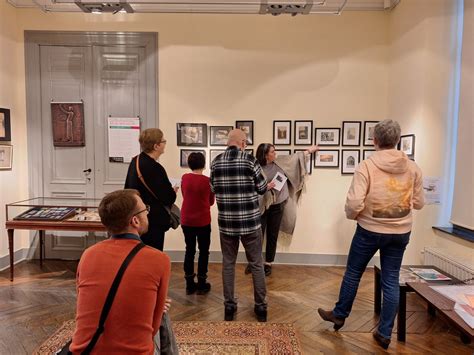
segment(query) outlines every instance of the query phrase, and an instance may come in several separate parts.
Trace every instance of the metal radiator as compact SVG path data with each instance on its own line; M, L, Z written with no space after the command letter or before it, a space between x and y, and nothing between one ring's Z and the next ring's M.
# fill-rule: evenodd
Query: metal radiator
M442 249L431 247L424 247L424 265L433 265L459 279L469 284L474 284L474 269L469 265L467 265L460 260L456 260L454 257L449 255Z

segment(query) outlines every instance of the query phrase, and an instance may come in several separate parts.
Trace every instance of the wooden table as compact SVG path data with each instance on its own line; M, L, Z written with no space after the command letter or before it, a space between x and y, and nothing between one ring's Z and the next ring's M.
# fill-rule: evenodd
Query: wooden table
M101 222L89 221L72 221L68 220L60 221L43 221L21 220L10 220L5 223L8 234L10 265L10 280L13 281L14 277L14 229L27 230L39 230L40 252L40 266L42 266L44 251L44 239L46 230L64 231L95 232L105 232L106 230Z
M413 289L407 286L407 282L403 277L402 271L400 275L399 285L400 289L399 308L397 316L397 341L406 341L406 296L407 292L414 292ZM412 268L417 268L434 269L443 274L451 278L451 280L445 281L431 281L428 283L420 281L424 281L416 276L411 276L416 279L412 282L428 285L443 285L458 284L462 282L458 279L434 266L428 265L402 265L401 271L405 270L406 271ZM381 270L379 266L375 264L374 269L374 312L379 315L381 311L382 296L381 283ZM428 313L431 315L435 315L435 307L434 307L428 303Z
M416 293L421 297L432 307L442 315L452 325L461 332L461 339L465 344L469 344L474 338L474 331L454 310L454 306L455 302L445 297L431 288L432 284L413 282L407 282L407 288Z

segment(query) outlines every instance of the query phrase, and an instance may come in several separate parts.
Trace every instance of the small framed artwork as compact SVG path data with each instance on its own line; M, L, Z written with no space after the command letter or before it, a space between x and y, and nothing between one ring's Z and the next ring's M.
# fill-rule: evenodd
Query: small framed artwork
M219 155L225 152L225 150L223 149L211 149L210 152L209 159L210 157L209 161L211 164L213 160Z
M199 146L203 147L207 146L207 124L199 123L177 123L177 146Z
M11 145L0 145L0 170L7 170L12 169L12 153L13 146Z
M343 121L342 132L343 137L342 140L342 146L360 146L361 130L361 122L359 121Z
M339 146L340 144L340 128L316 128L315 131L316 140L315 138L315 144L321 146Z
M11 135L10 116L10 110L8 109L0 108L0 141L11 141Z
M342 174L354 174L355 171L360 161L360 151L358 150L342 150L341 171Z
M85 146L85 128L84 106L83 102L73 102L63 103L51 102L51 112L53 132L53 145L57 147L72 147Z
M247 145L253 145L254 139L254 121L236 121L236 123L235 127L239 129L240 129L246 133L247 139Z
M363 152L363 160L365 160L369 158L369 157L375 153L375 150L371 149L364 149Z
M231 130L233 130L233 126L210 126L210 145L213 146L225 146L227 145L228 135Z
M254 149L250 148L249 149L245 149L245 152L253 156L254 154Z
M290 145L291 143L291 121L280 121L276 120L278 121L273 121L273 144L276 145Z
M277 153L277 157L279 154L280 156L291 155L291 149L275 149L275 152Z
M373 143L374 131L375 127L378 122L379 121L364 121L364 138L363 145L366 146L372 146L375 144Z
M403 135L400 137L400 141L398 147L398 149L402 151L407 155L409 159L414 160L415 148L415 136L414 134L410 134L408 135Z
M339 166L339 150L320 150L316 153L314 161L314 167L317 168L338 168Z
M295 121L294 124L294 144L297 145L311 145L313 140L313 121L307 120L305 121Z
M205 156L205 150L184 149L181 149L180 152L180 166L184 168L187 168L188 166L188 158L190 154L194 152L196 153L200 153Z
M309 175L313 174L312 173L312 164L313 154L311 154L307 157L306 164L306 170ZM300 152L304 152L307 150L303 149L294 149L294 153Z

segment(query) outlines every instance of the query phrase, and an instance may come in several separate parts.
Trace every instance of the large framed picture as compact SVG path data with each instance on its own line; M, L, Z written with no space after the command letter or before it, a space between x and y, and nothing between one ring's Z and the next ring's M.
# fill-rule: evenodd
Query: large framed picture
M364 149L363 152L363 160L365 160L369 158L370 158L370 156L374 154L376 150L372 149Z
M315 144L319 146L339 146L340 144L340 133L341 129L339 128L316 128L315 131L316 140L315 138Z
M339 150L320 150L316 153L314 161L314 167L317 168L338 168L339 166Z
M0 145L0 170L7 170L12 169L12 160L13 146L11 145Z
M398 149L402 151L407 155L409 159L414 160L415 148L415 136L414 134L410 134L408 135L403 135L400 137L400 141L398 147Z
M233 126L210 126L210 145L213 146L225 146L227 145L228 135L231 130L233 130Z
M280 156L291 155L291 149L275 149L275 152L277 153L277 157L279 154Z
M275 120L277 121L273 121L273 144L276 145L290 145L291 143L291 121L281 121Z
M203 147L207 146L207 124L199 123L177 123L177 146L198 146Z
M297 145L311 145L313 140L313 121L307 120L303 120L301 121L295 121L294 126L294 144Z
M0 108L0 141L11 141L11 134L10 115L10 110L8 109Z
M53 145L57 147L72 147L85 146L85 128L83 102L51 102L51 110L53 133Z
M363 145L366 146L372 146L375 144L373 143L374 131L375 127L378 122L379 121L364 121L364 136Z
M225 149L212 149L211 148L209 157L210 157L209 161L211 164L213 160L219 155L225 152Z
M308 158L307 156L306 159L306 170L309 175L313 174L312 173L312 164L313 154L309 154ZM303 149L294 149L294 153L300 152L304 152L307 150Z
M194 153L199 153L203 155L205 158L205 150L184 149L183 149L181 149L180 152L180 166L184 168L187 168L188 166L188 158L191 153L196 152Z
M343 137L342 140L342 146L360 146L361 130L361 122L359 121L343 121L342 132Z
M342 150L341 168L341 172L343 175L350 174L354 174L355 171L360 161L360 151L358 150Z
M239 129L240 129L246 133L247 139L247 145L253 145L254 143L254 121L236 121L236 123L235 127Z

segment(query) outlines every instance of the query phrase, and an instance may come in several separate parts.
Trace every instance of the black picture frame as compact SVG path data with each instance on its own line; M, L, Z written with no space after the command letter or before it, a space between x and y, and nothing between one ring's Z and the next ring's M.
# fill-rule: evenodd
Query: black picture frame
M307 163L306 166L307 171L308 175L310 175L312 174L312 170L313 154L309 154L309 158ZM300 152L304 152L307 150L303 149L294 149L294 153Z
M341 152L341 174L344 175L353 175L357 167L360 162L360 150L352 149L343 149ZM354 159L349 161L350 156L354 158ZM356 156L357 159L355 159ZM345 163L348 162L348 164Z
M207 147L207 124L203 123L177 123L177 146L186 146Z
M247 145L249 145L249 146L254 144L254 121L252 120L239 120L235 122L235 128L241 129L242 130L246 133L247 137Z
M364 121L364 136L363 145L366 146L374 146L373 139L373 130L371 130L371 128L373 129L378 122L379 124L379 121Z
M415 135L413 134L409 134L407 135L402 135L400 136L400 140L398 144L398 150L402 151L406 154L409 159L414 160L415 154Z
M337 127L331 127L327 128L315 128L315 145L322 146L339 146L340 144L341 128ZM331 135L332 132L332 137Z
M225 149L210 149L209 154L209 163L210 165L215 158L216 157L222 153L226 152L225 151Z
M190 154L194 152L203 154L205 158L206 154L205 150L191 149L181 149L180 152L180 167L184 168L188 168L187 160L189 155Z
M313 141L313 121L309 120L294 120L294 145L300 146L303 145L311 145Z
M253 156L254 156L254 149L252 148L248 148L244 150L246 151L245 152Z
M273 144L276 145L291 145L291 120L274 120L273 123Z
M340 151L336 149L331 150L321 149L316 153L316 155L314 159L314 167L320 169L318 168L327 169L335 169L339 168L340 160ZM325 155L336 156L335 162L334 160L330 160L327 158L325 158Z
M210 126L209 128L210 134L209 132L210 137L209 142L210 142L210 146L225 146L227 145L228 135L231 130L233 130L233 126Z
M0 108L0 141L4 142L11 141L11 126L10 113L10 109L2 108Z
M374 149L364 149L363 152L362 156L362 160L365 160L369 158L376 150Z
M343 121L342 128L342 146L349 146L356 147L360 146L361 136L361 121Z
M278 155L291 155L291 149L275 149L275 151L277 154Z

